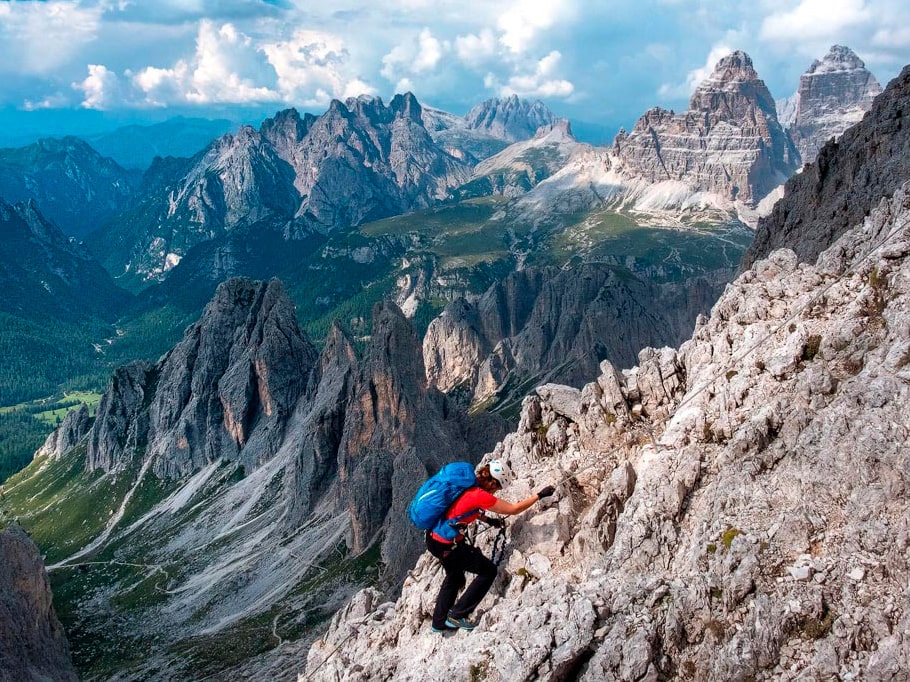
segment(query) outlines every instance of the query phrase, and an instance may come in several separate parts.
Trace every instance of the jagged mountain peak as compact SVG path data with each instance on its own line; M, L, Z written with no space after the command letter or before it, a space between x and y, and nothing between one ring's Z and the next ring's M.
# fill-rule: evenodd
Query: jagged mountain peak
M119 369L99 409L99 416L93 427L87 457L88 468L109 470L127 465L138 453L161 477L178 477L192 472L214 460L239 461L251 469L270 459L277 450L279 438L316 364L317 353L297 322L294 306L280 281L258 282L240 277L221 283L198 322L187 329L182 340L153 367L141 365ZM146 453L133 450L140 443L148 444Z
M840 137L848 127L858 122L871 107L874 98L882 92L881 86L859 57L846 46L834 45L823 59L814 61L802 76L796 93L790 98L792 115L790 131L805 164L813 161L821 148L830 139Z
M690 100L689 110L707 112L741 118L744 112L742 107L757 106L765 115L777 121L777 113L775 103L766 85L759 77L748 54L742 51L735 51L719 60L713 72L697 87Z
M541 100L532 102L522 99L514 94L504 99L496 98L490 99L472 108L465 117L468 128L485 132L494 136L513 142L531 138L541 126L554 123L557 118Z
M805 74L830 73L838 71L846 71L865 68L865 64L851 48L841 45L833 45L825 56L821 60L815 59L807 70Z

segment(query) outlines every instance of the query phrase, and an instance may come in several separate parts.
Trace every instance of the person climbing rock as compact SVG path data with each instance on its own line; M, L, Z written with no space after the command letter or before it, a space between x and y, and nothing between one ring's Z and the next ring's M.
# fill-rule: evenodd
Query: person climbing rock
M501 500L493 495L504 488L508 480L509 470L503 462L493 460L476 471L476 484L463 492L447 510L441 523L457 522L459 531L453 541L438 534L435 529L426 533L426 544L429 552L440 561L445 571L445 576L435 604L431 629L438 633L458 629L473 630L476 624L468 618L486 594L496 578L498 567L477 548L464 542L464 527L480 519L494 528L504 527L505 519L486 516L487 511L505 515L516 515L526 510L540 500L553 494L554 486L547 486L534 495L514 504ZM475 578L457 601L458 593L466 583L465 572L475 573Z

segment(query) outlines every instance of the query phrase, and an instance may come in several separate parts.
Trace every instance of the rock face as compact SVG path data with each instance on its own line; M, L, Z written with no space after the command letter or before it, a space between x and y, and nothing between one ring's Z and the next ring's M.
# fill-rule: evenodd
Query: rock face
M784 196L770 215L760 221L755 239L744 257L744 268L778 248L791 248L803 262L811 262L835 239L861 220L882 198L890 196L910 175L910 127L907 123L907 110L910 99L910 67L905 67L874 102L869 114L857 125L847 130L837 141L826 144L819 153L817 159L787 183Z
M83 320L86 315L114 321L120 315L130 299L130 295L118 288L101 266L83 247L68 238L42 215L33 201L11 205L0 200L0 228L4 249L0 257L0 287L4 291L0 301L0 310L25 319Z
M427 554L420 559L397 602L384 602L376 590L364 590L336 615L326 635L312 646L300 680L486 679L491 680L823 679L899 679L910 664L910 603L905 588L910 569L910 490L905 442L910 432L910 345L910 182L822 254L815 265L800 264L793 251L779 250L740 275L680 349L642 350L637 367L620 372L604 362L598 379L578 391L547 385L525 400L519 429L494 449L492 456L509 459L518 479L503 495L517 500L547 484L558 484L557 497L510 521L509 547L493 590L481 605L479 627L472 633L442 638L429 632L430 614L440 580L437 562ZM489 534L480 542L489 552Z
M42 213L68 236L82 237L99 228L128 206L138 183L138 174L128 172L112 160L102 156L85 142L74 136L60 139L43 139L32 145L19 149L0 149L0 199L10 203L34 201Z
M720 60L711 75L697 87L690 100L688 112L678 114L658 108L651 109L640 118L630 133L620 132L613 144L613 151L625 173L655 183L667 181L681 181L697 189L715 193L730 200L755 205L798 168L798 154L777 120L776 106L764 82L760 80L747 53L737 51Z
M847 47L834 45L822 60L815 60L809 68L801 77L795 100L796 107L789 128L803 163L811 163L828 140L838 138L846 129L860 121L865 113L871 108L873 99L881 93L881 86L859 57Z
M94 241L96 250L110 254L104 263L113 271L125 270L138 280L163 279L192 246L242 228L277 231L286 238L298 238L314 232L326 233L427 206L446 198L450 188L463 184L470 176L470 165L448 154L433 141L423 124L420 105L411 93L395 96L387 106L378 98L363 97L332 102L327 112L317 117L290 109L264 121L259 131L245 125L236 135L224 135L190 161L162 160L147 172L141 199L125 219L112 226Z
M0 679L4 682L35 681L74 682L78 680L71 660L68 642L53 609L51 589L39 550L24 531L15 523L0 532Z
M132 460L145 447L144 457L155 460L154 472L162 478L185 476L215 460L237 461L251 469L274 456L293 408L305 388L316 359L316 352L298 326L292 305L278 280L266 284L237 279L222 285L198 322L187 330L182 341L153 367L137 363L117 370L99 408L88 451L88 468L109 470Z
M690 335L697 315L707 310L722 290L723 282L697 277L682 283L656 284L609 265L589 263L569 271L531 268L512 274L489 289L476 304L455 300L430 325L424 340L423 352L430 384L448 393L457 387L467 391L477 403L499 394L508 386L523 385L529 380L581 384L596 371L601 360L608 358L619 365L634 363L639 349L647 345L679 343Z
M278 458L291 457L284 475L288 510L284 525L294 527L328 499L350 514L352 551L362 552L380 535L384 536L383 554L390 578L401 576L419 543L413 530L404 525L402 513L419 482L450 460L476 457L477 448L501 432L497 418L481 419L491 430L469 426L441 393L428 387L419 343L409 322L394 304L379 304L374 311L372 342L363 358L358 358L347 335L336 325L320 358L297 323L292 304L279 280L264 283L235 278L221 285L199 321L187 330L182 341L154 366L139 362L117 369L102 400L88 440L86 470L121 471L143 465L160 479L183 479L216 462L236 462L248 473ZM68 422L49 439L48 451L59 452L59 443L72 441Z
M572 157L589 146L578 143L572 134L568 120L560 120L550 125L542 126L530 140L514 143L499 153L479 163L474 169L471 181L453 192L458 198L463 199L480 196L499 195L509 197L519 196L566 165Z
M79 407L71 410L67 413L59 427L47 437L46 441L36 453L35 457L46 456L56 460L74 447L88 434L92 421L89 415L89 410L86 404L82 403Z
M506 98L493 98L475 106L466 114L465 119L470 129L484 132L494 137L513 142L529 139L535 135L540 127L554 125L558 119L541 101L530 102L520 99L516 94Z

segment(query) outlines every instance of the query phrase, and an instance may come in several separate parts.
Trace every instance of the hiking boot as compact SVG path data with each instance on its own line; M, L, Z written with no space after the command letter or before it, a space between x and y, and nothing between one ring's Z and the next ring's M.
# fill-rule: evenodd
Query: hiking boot
M447 621L446 624L441 628L436 627L435 625L431 626L431 633L446 635L445 634L454 632L457 628L453 626L449 626Z
M476 628L476 623L475 623L467 618L457 618L450 615L446 620L446 625L452 628L458 628L470 631Z

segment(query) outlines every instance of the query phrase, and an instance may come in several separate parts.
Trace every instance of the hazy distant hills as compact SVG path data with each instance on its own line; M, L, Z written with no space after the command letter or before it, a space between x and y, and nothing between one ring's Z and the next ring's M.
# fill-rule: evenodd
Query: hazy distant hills
M33 200L46 218L54 222L65 234L81 237L95 230L127 208L138 183L139 174L125 169L112 160L103 156L86 142L76 137L67 137L60 139L47 138L22 148L0 149L0 199L10 203Z
M34 203L21 203L13 205L0 201L0 238L4 247L0 252L0 310L25 318L47 318L72 321L91 315L112 321L123 311L131 296L115 285L109 275L85 249L67 237L54 225L41 215Z
M231 131L235 126L231 121L224 119L213 120L198 118L176 117L163 122L149 125L131 125L118 128L112 131L85 136L85 140L102 155L112 159L126 169L146 170L155 157L190 157L210 144L212 140Z

